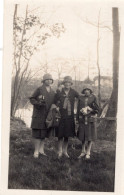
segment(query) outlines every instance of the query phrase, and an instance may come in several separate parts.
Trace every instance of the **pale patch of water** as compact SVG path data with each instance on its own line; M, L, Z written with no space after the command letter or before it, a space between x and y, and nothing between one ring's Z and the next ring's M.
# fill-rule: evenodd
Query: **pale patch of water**
M32 116L33 106L31 105L29 105L28 108L19 108L16 112L15 116L22 119L26 124L26 126L30 128L31 124Z

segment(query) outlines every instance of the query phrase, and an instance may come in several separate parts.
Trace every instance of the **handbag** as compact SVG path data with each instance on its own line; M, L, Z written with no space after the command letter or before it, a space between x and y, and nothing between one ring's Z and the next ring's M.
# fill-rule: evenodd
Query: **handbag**
M59 110L58 111L55 107L51 107L51 108L47 116L46 120L46 124L47 128L54 127L52 128L58 127L60 122L61 116Z
M54 127L58 127L60 122L61 116L60 117L60 112L59 111L53 110L53 121L52 126Z

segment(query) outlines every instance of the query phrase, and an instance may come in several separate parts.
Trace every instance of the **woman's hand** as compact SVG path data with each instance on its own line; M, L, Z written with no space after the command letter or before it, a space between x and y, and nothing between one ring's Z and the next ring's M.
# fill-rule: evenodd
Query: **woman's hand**
M88 111L92 112L94 110L92 108L88 106L87 109Z

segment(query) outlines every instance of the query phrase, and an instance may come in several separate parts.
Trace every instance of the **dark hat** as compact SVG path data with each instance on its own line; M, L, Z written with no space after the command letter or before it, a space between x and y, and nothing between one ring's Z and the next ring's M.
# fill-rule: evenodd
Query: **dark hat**
M85 91L88 90L89 90L92 95L93 91L89 88L84 88L86 89L83 89L81 93L84 94L85 94Z
M71 76L65 76L63 82L63 84L67 82L71 83L72 85L73 83Z
M46 75L45 73L41 82L44 82L46 80L52 80L53 83L53 79L51 74L47 73Z

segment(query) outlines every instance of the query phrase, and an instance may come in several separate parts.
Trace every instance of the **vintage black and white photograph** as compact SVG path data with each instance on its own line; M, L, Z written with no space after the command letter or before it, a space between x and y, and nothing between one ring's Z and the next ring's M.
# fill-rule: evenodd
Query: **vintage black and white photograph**
M116 147L117 127L118 97L119 63L121 35L121 23L123 16L123 11L120 7L101 4L94 1L87 2L79 1L42 1L30 2L19 1L11 3L9 19L12 28L8 29L12 35L12 62L8 64L11 68L11 88L9 124L10 124L9 133L8 181L8 189L25 190L81 191L84 192L115 192Z

